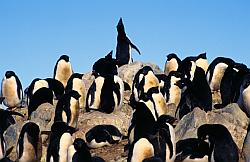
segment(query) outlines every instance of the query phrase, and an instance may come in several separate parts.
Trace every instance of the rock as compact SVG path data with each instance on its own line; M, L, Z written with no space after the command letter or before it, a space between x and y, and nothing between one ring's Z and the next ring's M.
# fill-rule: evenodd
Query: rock
M92 128L97 125L106 124L110 124L115 126L120 130L122 134L127 135L129 120L130 116L127 115L123 112L119 112L108 114L96 111L93 112L81 113L80 112L78 126L79 131L76 133L76 137L82 138L85 139L85 133Z
M92 72L88 72L84 74L82 78L84 83L85 83L86 92L88 92L88 90L95 78L92 74L91 76Z
M210 112L207 112L207 113L199 108L194 108L194 110L188 114L183 117L179 122L175 128L176 136L176 141L183 139L190 138L197 138L197 131L198 127L206 123L211 124L221 124L227 127L239 149L241 149L243 145L244 139L247 132L247 127L249 123L249 120L245 114L239 107L237 104L233 103L234 104L230 104L224 108L219 110L214 110Z
M151 63L145 63L137 61L133 62L133 63L121 66L118 70L118 74L121 79L126 82L130 85L131 88L132 86L133 80L135 75L138 71L140 69L145 66L149 66L153 69L154 73L159 74L165 73L156 65Z
M31 115L31 121L39 125L41 131L49 131L51 127L52 123L53 125L54 118L55 106L52 105L48 103L43 103L45 104L42 104L38 107L36 111L34 111Z

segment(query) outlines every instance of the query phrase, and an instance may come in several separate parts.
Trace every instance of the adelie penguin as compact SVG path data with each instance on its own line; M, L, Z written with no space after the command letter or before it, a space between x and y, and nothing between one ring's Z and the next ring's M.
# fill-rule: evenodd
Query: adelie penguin
M21 83L18 77L15 73L14 71L6 71L4 78L2 79L1 90L1 96L6 98L3 100L4 105L11 109L17 107L22 107L23 96L23 92Z
M80 96L79 101L79 107L80 109L84 109L85 107L86 93L86 89L85 84L82 79L83 75L84 74L75 73L73 74L72 74L67 83L67 85L65 89L65 91L66 93L71 90L74 90L78 92ZM85 109L84 112L86 111Z
M181 62L181 61L175 53L171 53L167 55L167 59L165 65L164 72L166 75L170 75L168 74L172 71L177 71L178 67Z
M133 47L140 55L140 52L138 48L132 43L126 35L125 30L122 19L121 17L118 23L116 28L117 28L118 35L117 38L116 54L116 58L118 62L118 66L121 66L127 64L132 63L132 60L131 51Z
M120 77L118 76L116 62L112 57L112 53L110 53L104 58L102 58L95 62L93 66L93 70L92 75L94 75L95 79L88 90L87 94L86 105L86 111L91 111L93 110L102 112L107 113L111 113L116 110L120 108L122 105L124 90L124 83Z
M68 126L65 122L61 122L60 121L53 123L53 125L51 127L51 132L49 144L47 150L46 162L67 162L68 149L72 144L73 143L72 134L76 132L76 129L70 126Z
M11 111L0 109L0 120L1 118L0 127L0 160L6 159L5 158L7 155L6 151L7 153L6 147L7 149L6 143L4 139L4 136L3 135L5 131L6 131L9 126L16 123L15 120L12 115L16 115L19 116L24 117L23 115L17 112Z
M67 84L67 82L68 80L73 73L72 66L70 62L70 60L69 56L65 55L62 55L57 61L55 66L54 69L54 76L53 78L58 80L62 83L65 88Z
M91 157L91 154L87 145L84 140L80 138L76 138L73 143L68 149L68 155L67 162L105 162L102 158L95 156Z
M208 153L209 161L220 162L237 162L239 161L239 157L237 145L235 143L230 133L226 127L220 124L205 124L203 125L202 125L198 128L197 133L198 139L205 141L208 140L209 146L209 151Z
M103 146L115 144L121 141L123 136L119 130L115 126L111 125L97 125L89 130L85 135L86 141L89 148L98 148Z
M37 162L41 160L42 152L42 141L40 131L40 129L38 125L32 122L29 122L24 124L21 130L17 144L16 150L17 154L17 162Z
M237 102L241 109L245 112L248 117L250 117L250 74L248 74L244 76L243 79L240 89L240 94L239 98Z
M208 162L209 144L206 142L202 140L195 138L186 138L188 139L180 140L176 143L176 157L175 161L178 162Z
M79 113L79 100L80 96L78 92L74 90L70 90L65 93L58 102L56 106L55 113L54 121L62 121L66 122L69 126L71 126L75 128L77 128L78 119Z

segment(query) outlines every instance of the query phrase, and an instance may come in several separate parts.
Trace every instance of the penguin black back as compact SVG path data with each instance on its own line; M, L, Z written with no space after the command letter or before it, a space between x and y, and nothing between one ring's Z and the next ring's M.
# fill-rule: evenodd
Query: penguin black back
M31 96L30 102L28 106L28 119L30 119L30 117L33 111L35 111L41 104L46 103L51 103L49 104L53 105L53 93L49 88L43 87L39 89L34 93L35 94Z
M206 124L202 125L198 128L197 133L198 139L205 140L207 140L208 138L209 144L209 161L228 162L238 162L239 158L237 145L235 143L230 133L226 127L220 124Z

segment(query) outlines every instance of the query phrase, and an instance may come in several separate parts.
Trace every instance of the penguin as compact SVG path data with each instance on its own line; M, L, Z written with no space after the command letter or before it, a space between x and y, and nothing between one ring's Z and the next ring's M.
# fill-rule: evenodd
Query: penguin
M198 128L197 133L198 139L205 141L208 140L209 146L209 152L208 159L209 161L222 162L237 162L239 161L239 157L237 145L235 143L230 133L226 127L220 124L206 124L202 125Z
M118 75L118 73L117 60L112 58L112 52L114 51L109 52L104 58L101 58L94 63L92 67L92 74L96 77L101 76L106 77L104 76L114 75Z
M141 54L139 50L129 39L126 35L125 30L122 19L121 17L116 27L117 29L118 34L117 38L116 55L116 60L118 61L118 65L119 67L123 65L132 63L131 51L133 47L139 54Z
M2 79L1 90L1 96L6 98L5 99L4 102L3 100L4 105L11 109L17 107L22 107L23 96L23 92L21 83L18 77L15 73L16 72L10 71L6 71L4 78Z
M68 154L67 161L68 162L92 162L91 155L91 154L87 145L84 140L80 138L76 138L73 143L68 149L67 156Z
M17 161L20 162L36 162L41 160L42 152L42 140L40 132L40 129L38 125L32 122L28 122L24 124L21 130L18 140L16 149L17 155Z
M221 104L217 104L213 106L216 108L222 108L231 103L233 103L237 102L240 95L240 87L242 83L243 79L244 76L249 73L249 70L246 65L239 63L234 63L233 65L229 66L228 67L225 71L223 76L221 80L220 88L221 98Z
M79 100L80 96L78 92L74 90L69 90L71 91L66 92L61 98L58 102L56 106L55 113L54 122L57 121L63 121L67 123L68 125L72 127L77 128L79 113Z
M142 94L147 92L148 90L149 89L153 87L159 87L159 81L157 77L155 75L151 67L149 66L145 66L138 70L138 71L135 75L132 86L132 93L130 97L130 103L132 106L134 102L138 102L139 101Z
M163 161L167 161L174 162L175 158L175 134L173 126L169 123L168 122L172 123L174 118L167 115L163 115L158 118L158 119L154 124L152 133L145 134L145 135L137 140L133 141L133 143L129 150L128 159L128 161L140 161L144 160L147 161L149 157L150 158L154 157L155 158L159 158Z
M46 161L47 162L66 162L68 157L67 158L68 152L68 148L72 145L73 141L72 136L76 131L76 129L72 127L67 125L67 123L61 121L57 121L56 123L55 121L51 127L51 133L49 142L47 150Z
M248 117L250 117L250 96L249 98L250 90L250 73L248 74L246 74L243 78L243 79L240 89L240 95L238 99L237 103L241 109L245 112Z
M39 89L31 96L29 105L28 106L28 119L30 119L32 112L34 112L41 104L46 103L51 103L49 104L53 105L53 93L51 89L44 87L43 87Z
M168 74L172 71L177 71L179 64L180 66L181 61L178 56L174 53L171 53L167 55L167 59L165 65L164 72L166 75L170 75Z
M220 91L220 86L222 78L225 72L228 67L228 66L232 66L235 62L232 59L224 57L217 57L212 61L208 67L206 74L206 77L209 84L210 88L212 92Z
M9 126L16 123L15 120L12 115L15 115L20 116L24 118L25 117L21 114L17 112L13 111L6 110L0 109L0 120L1 118L0 127L0 160L6 159L5 158L7 155L6 147L7 149L6 143L4 139L4 136L3 135L5 131L6 131Z
M54 74L53 78L56 79L62 83L65 89L68 80L73 73L72 66L70 62L69 56L65 55L62 55L57 61L55 66L54 69Z
M175 161L180 162L186 162L184 161L193 162L208 162L209 144L206 142L202 140L200 140L196 138L187 138L189 139L179 140L176 144L176 157Z
M92 110L94 110L106 113L111 113L116 110L120 109L122 105L124 93L124 84L120 77L119 77L115 75L104 76L99 76L94 80L89 89L87 93L86 104L86 111L88 112Z
M171 103L175 104L176 107L178 107L181 99L182 92L185 86L182 82L183 80L183 75L179 72L175 71L171 71L168 76L168 78L166 88L166 94L165 99L166 97L167 104L171 104Z
M153 145L149 142L147 138L140 138L140 139L134 142L130 150L129 149L128 160L126 161L131 162L137 162L145 160L154 156L154 149Z
M146 101L140 100L139 102L135 102L133 106L134 111L131 118L130 123L128 130L128 146L132 145L133 143L141 138L145 137L149 134L152 134L155 123L158 117L157 113L154 107L154 105L151 100Z
M112 125L96 125L88 131L85 135L87 146L90 148L97 148L105 146L109 146L113 144L119 143L122 139L123 136L119 130L119 129Z
M197 66L202 68L206 74L209 64L207 58L206 53L202 53L198 55L195 61L195 62Z
M245 137L242 149L243 157L244 155L245 162L249 162L250 160L250 136L249 129L250 131L250 127L248 124L247 133Z
M71 90L75 90L76 91L80 94L79 103L79 107L80 109L84 109L85 107L86 93L86 89L85 84L82 79L83 75L84 74L75 73L73 74L72 74L67 83L67 85L65 89L66 94L67 92L67 91ZM86 111L85 109L84 112Z

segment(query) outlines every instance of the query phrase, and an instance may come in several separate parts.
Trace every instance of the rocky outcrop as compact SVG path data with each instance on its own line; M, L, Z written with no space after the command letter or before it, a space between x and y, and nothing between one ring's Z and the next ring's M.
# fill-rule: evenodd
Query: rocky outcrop
M247 132L247 127L249 123L249 120L244 112L240 109L238 105L234 103L235 104L230 104L224 108L223 109L215 110L208 112L207 113L199 108L196 108L191 112L183 117L179 122L175 128L176 134L176 141L183 139L190 138L197 138L197 131L198 127L206 123L213 124L220 124L224 125L228 129L237 145L239 149L241 149Z

